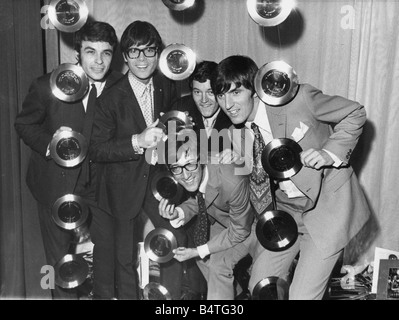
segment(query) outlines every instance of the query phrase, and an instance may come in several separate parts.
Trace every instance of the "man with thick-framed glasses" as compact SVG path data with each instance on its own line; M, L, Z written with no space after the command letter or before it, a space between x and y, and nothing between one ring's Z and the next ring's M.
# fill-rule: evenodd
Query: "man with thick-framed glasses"
M205 164L198 162L208 156L199 156L200 148L198 138L192 129L183 129L178 135L187 136L188 140L176 139L176 149L166 148L167 159L177 159L167 165L168 169L173 175L177 182L193 196L178 206L169 203L167 199L161 199L159 206L159 214L163 217L170 220L172 226L178 229L188 224L193 217L197 216L196 222L200 229L200 214L205 214L209 221L209 236L203 244L199 243L193 248L177 247L174 258L180 261L195 259L208 284L207 300L234 300L234 280L233 269L238 262L249 254L257 251L259 245L254 230L254 215L249 198L249 177L244 175L235 175L236 164L216 164L211 161ZM201 196L205 198L205 205L201 207ZM199 239L194 228L194 240Z
M112 214L104 228L111 231L115 245L115 252L110 252L110 259L115 256L115 271L119 299L139 299L139 293L135 265L135 251L137 243L142 235L141 219L146 213L154 226L173 229L167 221L158 215L158 202L152 194L150 187L151 176L158 170L157 158L154 152L144 152L156 145L164 135L162 129L157 127L160 112L167 112L177 96L174 83L158 71L159 56L164 47L161 37L153 25L144 21L134 21L124 31L121 38L120 46L123 57L128 67L128 72L103 99L98 102L93 128L93 142L90 149L91 156L94 161L106 163L99 192L98 201L108 205ZM161 265L161 284L166 287L174 299L180 299L180 286L183 270L180 262ZM183 231L173 230L177 240L184 244L182 238L187 237ZM150 162L146 158L146 153L152 154Z

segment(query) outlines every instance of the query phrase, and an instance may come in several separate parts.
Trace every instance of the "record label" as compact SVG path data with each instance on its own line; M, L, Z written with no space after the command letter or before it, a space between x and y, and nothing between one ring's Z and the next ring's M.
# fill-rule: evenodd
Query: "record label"
M59 30L65 32L74 32L78 30L86 23L88 16L88 8L84 0L52 0L48 8L48 15L49 19L54 26Z
M160 56L159 62L159 66L162 73L167 77L173 80L182 80L187 78L191 75L195 68L196 64L196 55L191 49L186 46L182 44L171 44L165 48L162 52Z

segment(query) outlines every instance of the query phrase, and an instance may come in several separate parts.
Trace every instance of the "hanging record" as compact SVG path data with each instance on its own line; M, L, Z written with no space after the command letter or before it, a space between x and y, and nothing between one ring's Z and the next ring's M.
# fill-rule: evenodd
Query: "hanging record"
M171 295L165 287L158 283L154 282L149 282L144 288L143 292L144 300L172 300Z
M169 9L177 11L181 11L186 9L192 6L195 2L195 0L162 0L163 2Z
M55 162L61 166L66 167L74 167L82 162L86 158L88 149L87 141L83 135L75 131L65 130L61 131L53 137L50 143L50 156Z
M297 239L298 235L298 227L293 217L285 211L277 210L268 210L259 217L256 227L256 236L261 245L267 250L275 252L283 251L291 247Z
M177 249L177 241L175 237L172 232L164 228L156 228L149 233L146 237L144 243L144 248L147 255L152 261L159 263L164 263L170 261L174 256L173 250Z
M264 149L261 156L261 160L262 166L268 175L276 179L287 179L293 176L300 171L303 165L300 158L300 154L302 150L301 146L293 140L288 138L277 138L279 139L274 139L267 144Z
M262 26L269 27L278 25L285 21L290 14L293 8L293 0L247 0L247 10L251 18L258 24Z
M283 61L274 61L264 65L260 68L255 76L255 89L257 94L262 101L271 106L281 106L291 101L296 96L298 89L298 78L296 73L293 68Z
M73 194L66 194L55 201L52 207L52 217L54 222L60 227L67 230L72 230L78 228L84 224L88 218L89 212L88 206L85 203L81 197Z
M168 46L163 50L160 56L159 62L159 66L161 71L164 75L172 80L182 80L187 78L191 75L195 68L196 64L196 55L191 49L184 45L175 43Z
M272 276L263 279L259 281L256 285L253 290L252 296L252 300L288 300L289 286L287 282L279 277Z
M88 91L89 87L89 81L87 76L82 67L77 65L68 63L64 63L52 72L50 78L50 87L52 92L54 96L63 101L68 102L74 102L80 100L85 96Z
M179 204L179 200L181 199L184 192L183 188L176 180L172 174L168 171L159 171L152 177L151 184L151 189L155 198L159 201L163 198L168 200L169 204Z
M71 289L69 288L74 288L82 284L86 279L88 275L89 271L89 267L87 262L82 256L74 254L67 254L54 266L55 276L55 283L62 288Z
M48 8L48 15L50 22L54 25L56 29L63 32L72 33L79 30L86 22L88 17L89 11L85 1L81 0L52 0Z

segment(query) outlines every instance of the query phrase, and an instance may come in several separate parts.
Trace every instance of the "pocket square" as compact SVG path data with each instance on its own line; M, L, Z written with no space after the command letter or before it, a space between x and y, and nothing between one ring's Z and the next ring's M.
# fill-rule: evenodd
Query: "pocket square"
M307 131L308 131L309 127L302 122L300 122L300 128L296 127L291 135L293 137L294 141L299 142L304 136Z

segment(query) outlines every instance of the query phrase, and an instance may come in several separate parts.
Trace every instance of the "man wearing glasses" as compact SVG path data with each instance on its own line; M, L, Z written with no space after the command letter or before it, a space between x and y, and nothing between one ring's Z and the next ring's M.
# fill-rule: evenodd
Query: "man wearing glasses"
M162 40L158 32L151 23L140 21L134 21L123 32L120 45L123 57L129 69L125 76L97 104L97 110L93 127L93 135L90 154L94 162L104 162L104 170L99 184L98 197L99 203L110 208L111 216L105 217L103 226L104 234L113 234L108 240L114 243L114 252L109 252L109 263L115 262L115 273L117 292L116 297L120 299L139 299L135 259L135 247L139 238L140 214L143 210L150 218L155 227L171 226L158 215L158 202L153 196L149 186L150 177L158 168L156 154L148 149L156 146L165 133L157 126L161 112L167 112L176 96L175 84L157 71L159 56L163 48ZM174 292L179 273L170 265L168 269L161 269L161 280L175 298L179 294ZM175 232L177 240L179 235Z
M180 146L182 142L178 137L176 144L176 161L168 164L168 168L180 185L194 196L178 206L168 203L168 199L162 199L159 204L159 214L163 217L170 220L171 225L176 228L186 225L195 215L200 230L200 214L205 214L208 220L208 237L202 242L196 242L201 240L200 232L194 229L194 238L197 246L193 248L180 247L176 249L174 258L181 262L194 258L208 283L207 300L234 300L233 270L236 264L250 252L254 252L259 244L254 231L254 216L249 199L249 176L234 174L235 164L199 164L199 144L194 135L188 133L187 129L179 132L179 135L186 135L190 138ZM173 151L168 149L168 157ZM204 206L201 198L201 197L206 201Z

